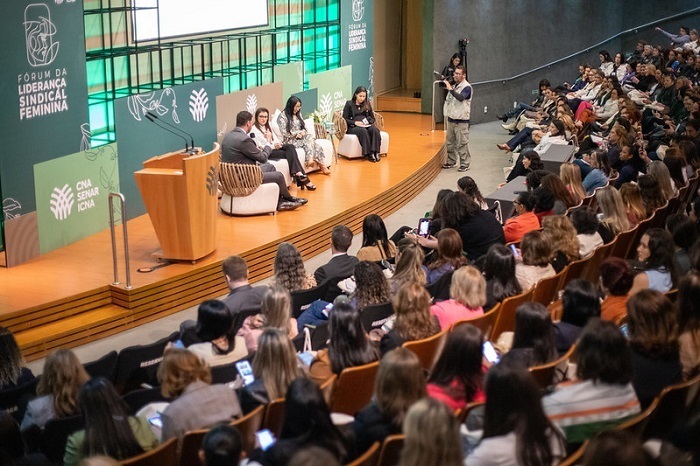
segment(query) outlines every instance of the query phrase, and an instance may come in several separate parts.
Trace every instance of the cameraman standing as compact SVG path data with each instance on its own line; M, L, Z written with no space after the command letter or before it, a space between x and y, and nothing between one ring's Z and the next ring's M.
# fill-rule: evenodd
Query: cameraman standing
M466 71L464 65L460 65L455 68L453 76L454 85L447 80L443 81L448 91L442 114L447 117L447 132L446 139L447 161L441 168L448 169L456 167L459 160L458 172L464 172L469 169L471 159L468 146L469 138L470 112L472 92L472 87L466 80Z

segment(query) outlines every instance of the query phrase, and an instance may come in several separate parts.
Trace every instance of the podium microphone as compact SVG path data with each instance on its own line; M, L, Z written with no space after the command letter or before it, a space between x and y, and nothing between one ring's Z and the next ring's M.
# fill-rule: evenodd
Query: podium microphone
M156 126L181 138L185 141L185 152L190 154L190 150L188 146L188 141L184 136L169 129L157 123L153 116L149 111L145 115L146 119L156 125Z
M194 143L193 136L178 127L171 124L166 121L160 119L158 115L148 110L147 115L150 115L153 119L158 120L188 137L189 137L193 154L195 150L195 145Z

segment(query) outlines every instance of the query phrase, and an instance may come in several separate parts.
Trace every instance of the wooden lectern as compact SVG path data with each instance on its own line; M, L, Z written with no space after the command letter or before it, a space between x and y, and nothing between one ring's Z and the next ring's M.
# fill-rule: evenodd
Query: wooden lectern
M162 252L159 256L165 259L195 261L213 252L215 248L217 205L217 169L219 161L220 144L215 143L212 151L195 155L174 152L152 158L144 162L144 169L137 171L134 175L153 226L161 246Z

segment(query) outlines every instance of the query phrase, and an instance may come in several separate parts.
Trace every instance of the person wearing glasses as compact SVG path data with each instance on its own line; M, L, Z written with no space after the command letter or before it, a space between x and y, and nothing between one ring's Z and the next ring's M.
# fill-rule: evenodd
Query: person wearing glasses
M534 199L531 193L527 192L521 192L513 202L517 216L511 218L506 221L503 228L505 236L506 242L516 242L521 240L526 233L540 228L540 222L536 215L533 211L534 207Z

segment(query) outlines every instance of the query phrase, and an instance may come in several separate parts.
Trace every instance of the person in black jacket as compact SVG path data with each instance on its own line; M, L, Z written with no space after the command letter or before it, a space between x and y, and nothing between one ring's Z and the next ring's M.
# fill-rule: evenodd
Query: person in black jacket
M355 89L352 99L346 102L343 112L343 117L346 121L348 126L347 133L356 135L362 148L362 155L372 162L379 162L379 154L381 143L381 134L379 129L374 125L375 116L368 98L366 87L360 86Z

